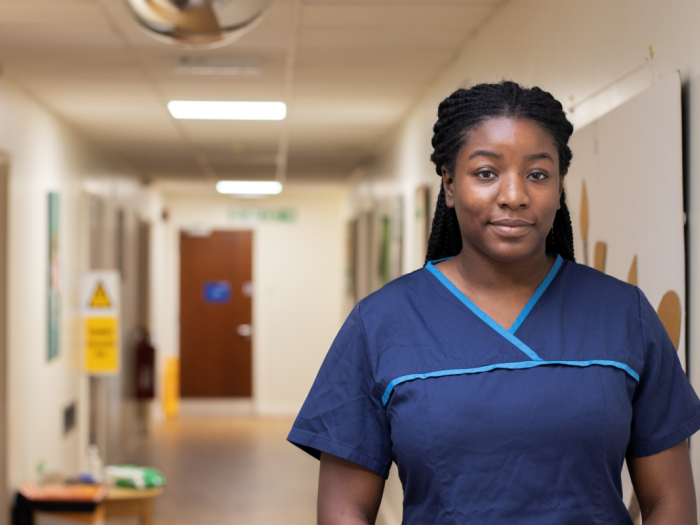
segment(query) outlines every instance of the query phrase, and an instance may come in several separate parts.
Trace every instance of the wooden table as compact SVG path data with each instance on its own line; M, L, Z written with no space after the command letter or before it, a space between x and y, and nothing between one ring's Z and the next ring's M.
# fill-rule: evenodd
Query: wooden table
M75 512L53 511L34 510L34 523L36 523L38 517L44 515L72 522L81 523L86 523L92 525L104 525L105 511L100 505L94 511L90 512Z
M138 518L140 525L153 525L153 500L163 492L163 488L155 488L140 490L114 487L108 489L105 494L104 489L100 496L100 500L92 510L80 511L67 511L51 509L52 510L36 508L33 511L35 518L42 514L80 523L87 523L93 525L103 525L106 519L121 517L134 517ZM50 501L58 502L67 500L54 496Z
M106 497L100 506L104 508L105 518L120 517L137 517L141 525L153 525L153 500L163 492L163 488L155 488L140 490L114 487L109 489Z

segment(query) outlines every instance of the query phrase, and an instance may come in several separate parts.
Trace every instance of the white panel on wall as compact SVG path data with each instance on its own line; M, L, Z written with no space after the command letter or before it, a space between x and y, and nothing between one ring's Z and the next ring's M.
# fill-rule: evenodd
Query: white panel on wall
M570 143L574 156L570 170L564 181L574 229L576 259L581 263L588 261L589 266L603 263L605 273L627 282L636 275L636 283L659 313L673 340L677 340L679 358L685 369L686 357L684 332L685 324L685 265L682 166L681 90L679 73L663 79L629 101L585 127L575 132ZM588 228L582 227L586 215L582 205L585 190L588 207Z
M681 364L686 367L685 330L685 263L682 166L681 87L679 74L673 74L660 81L619 107L574 133L570 142L574 157L569 172L565 177L565 186L574 232L576 259L619 279L639 286L659 314L677 348ZM629 507L632 495L632 484L625 464L623 471L623 499Z

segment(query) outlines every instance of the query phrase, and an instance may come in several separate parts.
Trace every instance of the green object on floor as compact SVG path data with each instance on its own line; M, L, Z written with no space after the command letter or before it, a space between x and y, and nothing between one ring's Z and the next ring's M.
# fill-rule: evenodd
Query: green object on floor
M105 473L113 482L117 487L141 489L160 487L164 486L166 482L165 477L162 472L155 468L132 465L121 465L117 466L110 466L105 469Z

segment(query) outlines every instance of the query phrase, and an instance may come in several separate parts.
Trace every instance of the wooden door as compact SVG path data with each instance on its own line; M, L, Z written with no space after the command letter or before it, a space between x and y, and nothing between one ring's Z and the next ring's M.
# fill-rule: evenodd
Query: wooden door
M252 231L216 231L204 236L191 236L181 232L180 241L180 348L181 369L180 388L182 397L250 397L252 392L252 357L250 336L252 284Z

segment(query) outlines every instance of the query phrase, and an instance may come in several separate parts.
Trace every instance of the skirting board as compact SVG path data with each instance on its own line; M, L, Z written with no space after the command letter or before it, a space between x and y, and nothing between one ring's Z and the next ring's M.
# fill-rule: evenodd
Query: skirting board
M179 415L182 417L211 417L215 418L242 417L250 416L254 415L253 401L248 399L208 398L182 398L180 401L180 408Z

